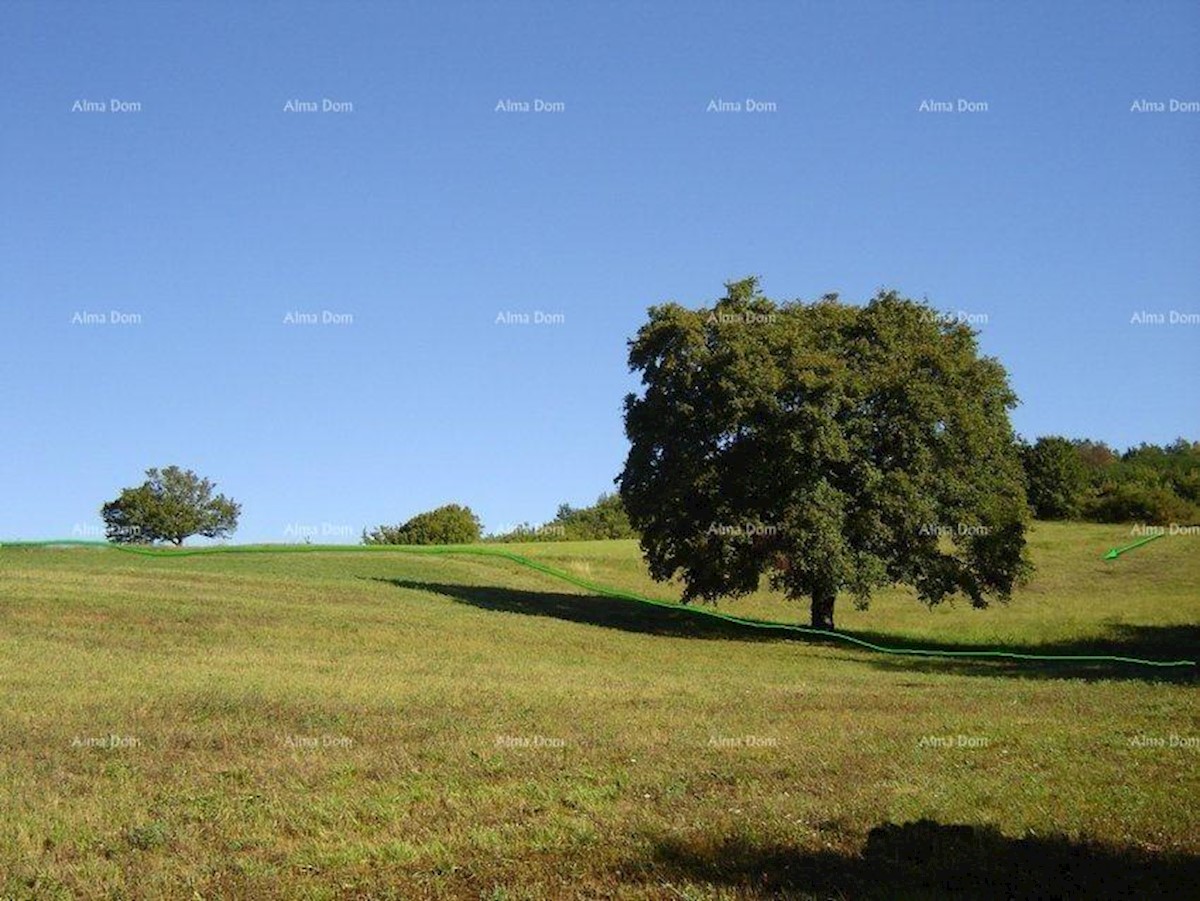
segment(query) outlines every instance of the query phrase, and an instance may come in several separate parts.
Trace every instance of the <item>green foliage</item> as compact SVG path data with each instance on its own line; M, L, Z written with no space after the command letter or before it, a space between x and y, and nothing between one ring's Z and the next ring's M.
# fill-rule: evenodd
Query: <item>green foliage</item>
M674 303L654 307L630 347L629 368L641 374L645 394L626 397L625 425L631 446L618 486L654 578L662 581L682 573L685 600L740 596L755 591L763 574L791 598L810 597L814 626L832 627L835 594L848 589L864 607L873 590L894 583L912 585L928 605L961 591L977 607L1007 596L1029 568L1024 551L1028 512L1022 467L1008 415L1017 400L998 361L980 356L974 331L927 306L883 291L864 307L845 305L831 294L814 303L775 304L760 293L755 278L732 283L714 307L691 310Z
M1102 442L1083 440L1072 442L1085 474L1085 485L1077 513L1080 518L1100 522L1141 522L1159 524L1200 522L1200 443L1181 438L1166 447L1144 443L1119 455Z
M1037 518L1049 520L1071 519L1079 513L1088 486L1088 473L1082 458L1075 444L1063 437L1040 437L1034 445L1022 447L1022 455L1028 489L1029 502Z
M235 531L241 506L223 495L213 495L215 484L191 471L168 465L165 469L150 468L146 472L147 479L142 485L124 489L116 499L103 505L101 514L105 522L108 540L120 543L142 543L169 542L178 546L188 537L196 535L212 538L225 538Z
M560 505L553 523L562 527L564 540L625 539L637 537L619 494L601 494L593 506L576 509L565 503Z
M1088 519L1098 522L1136 522L1160 524L1191 522L1195 517L1195 507L1185 502L1173 492L1165 488L1137 482L1117 482L1103 484L1088 508Z
M364 531L363 544L418 545L466 544L476 542L480 539L481 527L479 519L469 507L456 504L447 504L430 511L418 514L399 526L382 525L369 533Z
M595 504L589 507L575 508L566 503L560 504L555 519L539 526L523 524L507 532L489 536L487 540L501 542L532 541L568 541L622 539L636 538L637 534L630 524L629 519L619 494L600 494Z
M1117 461L1119 457L1106 443L1084 439L1073 442L1082 463L1089 474L1102 469Z
M166 826L161 822L157 821L137 826L130 825L126 827L122 833L125 840L131 848L142 851L148 851L165 846L169 839L169 832Z

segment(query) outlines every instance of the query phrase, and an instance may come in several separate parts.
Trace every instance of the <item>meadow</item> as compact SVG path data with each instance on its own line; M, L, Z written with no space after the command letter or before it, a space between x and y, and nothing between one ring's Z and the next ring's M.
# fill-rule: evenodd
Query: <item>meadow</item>
M1200 718L1195 667L1157 668L1122 662L900 656L717 620L681 607L652 607L597 594L503 560L470 556L335 552L142 557L105 548L0 548L0 898L822 898L1193 897L1200 878ZM1037 524L1030 539L1037 574L1008 604L975 611L964 603L927 610L903 590L884 592L864 612L839 599L838 629L890 647L1198 660L1200 650L1200 536L1168 537L1109 562L1102 553L1130 541L1128 526ZM516 544L511 550L584 579L670 601L677 589L650 581L634 541ZM807 608L765 591L718 608L734 614L805 623Z

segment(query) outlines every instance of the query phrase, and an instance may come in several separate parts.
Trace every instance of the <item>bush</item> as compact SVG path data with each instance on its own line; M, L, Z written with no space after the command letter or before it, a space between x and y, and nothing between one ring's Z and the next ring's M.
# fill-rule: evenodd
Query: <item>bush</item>
M467 544L479 541L481 534L480 520L469 507L456 504L447 504L433 510L418 514L399 526L382 525L369 533L364 531L363 544L396 545L428 545Z
M1086 518L1093 521L1111 523L1139 522L1153 524L1187 523L1196 519L1196 508L1168 489L1134 482L1119 484L1106 484L1096 495L1086 510Z

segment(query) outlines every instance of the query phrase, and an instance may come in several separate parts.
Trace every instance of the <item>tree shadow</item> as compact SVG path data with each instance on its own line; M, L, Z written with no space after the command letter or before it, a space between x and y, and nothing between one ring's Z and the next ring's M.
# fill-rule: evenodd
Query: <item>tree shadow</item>
M435 593L481 609L547 617L630 632L673 637L754 641L779 640L780 635L767 633L754 627L725 620L682 607L663 607L595 594L585 595L540 591L525 591L496 587L437 583L398 579L378 578L374 580L405 589Z
M955 657L955 653L989 650L1054 657L1102 657L1131 658L1154 661L1200 661L1200 626L1190 625L1156 626L1132 625L1108 626L1108 634L1102 637L1074 641L987 648L952 642L922 639L911 644L930 651L949 652L949 656L939 657L878 655L871 658L870 664L881 670L976 676L1058 679L1167 681L1185 683L1200 681L1200 666L1151 666L1119 660L1027 660L1003 657ZM853 636L872 643L896 647L902 643L894 635L871 632L854 632Z
M1116 849L1055 835L1012 839L990 826L944 825L928 819L901 825L886 823L871 830L859 854L807 850L783 845L759 846L742 838L701 844L670 838L656 842L649 860L633 861L628 870L647 883L700 883L735 890L742 898L935 899L1067 899L1194 898L1200 882L1200 857L1192 854L1153 855L1136 849Z
M954 657L955 653L998 650L1020 654L1127 657L1154 660L1195 660L1200 658L1200 626L1118 626L1103 640L983 648L948 641L903 639L893 635L871 632L843 632L846 636L889 648L913 647L950 653L945 658L874 653L846 641L798 631L766 629L722 619L685 606L658 606L614 597L429 582L375 577L377 581L405 589L435 593L481 609L547 617L643 634L702 639L753 641L798 641L838 651L868 653L867 663L882 670L899 672L1041 679L1102 679L1197 682L1199 667L1156 667L1114 660L1092 661L1053 661L1006 658Z

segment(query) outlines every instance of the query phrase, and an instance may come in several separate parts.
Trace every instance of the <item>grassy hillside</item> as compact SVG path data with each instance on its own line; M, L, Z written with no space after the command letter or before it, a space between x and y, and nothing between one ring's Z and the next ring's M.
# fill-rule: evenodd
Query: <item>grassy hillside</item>
M1189 896L1200 877L1200 714L1194 676L1121 664L1077 665L892 657L759 632L695 615L596 596L505 561L467 557L325 553L145 558L108 550L0 548L0 793L0 897L625 897L634 898L787 897ZM888 643L1197 659L1200 614L1200 538L1167 537L1107 564L1099 555L1129 538L1121 527L1039 525L1032 538L1038 576L1006 607L925 609L900 591L881 596L867 613L840 602L839 627ZM597 582L668 599L673 589L649 581L633 542L522 544L518 552ZM804 609L764 593L722 607L734 613L804 621Z

